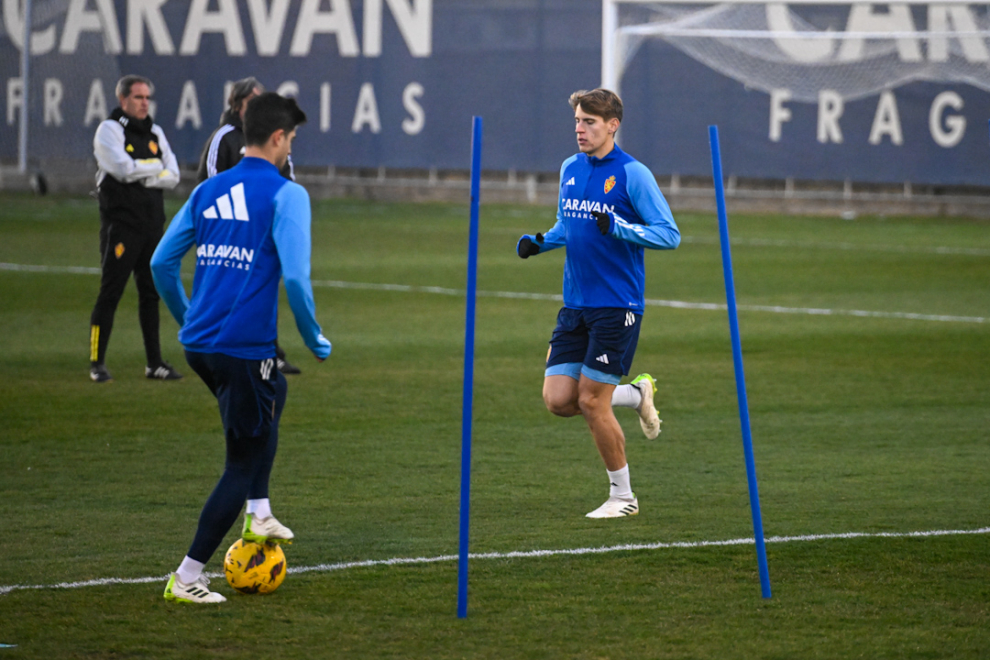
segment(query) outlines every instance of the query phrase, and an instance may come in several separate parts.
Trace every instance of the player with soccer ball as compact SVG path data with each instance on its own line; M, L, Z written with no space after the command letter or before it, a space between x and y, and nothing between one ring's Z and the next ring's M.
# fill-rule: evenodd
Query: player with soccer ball
M275 345L279 280L283 277L291 309L306 346L323 362L332 350L317 321L310 277L311 211L307 190L278 173L290 153L296 129L307 118L295 101L269 92L251 99L245 117L246 154L238 165L199 184L170 225L151 259L152 272L158 291L180 326L179 339L185 348L187 361L217 398L226 437L226 469L203 508L192 545L175 573L170 576L164 595L168 601L215 604L226 600L221 594L210 591L203 569L248 500L242 539L259 544L291 541L294 533L272 515L268 494L269 477L277 449L279 422L286 396L286 380L276 366ZM193 244L197 246L192 298L188 299L180 277L181 259Z
M605 464L610 484L610 496L602 506L586 515L590 518L610 518L637 515L639 503L631 488L624 435L612 407L636 408L644 434L652 440L660 433L660 421L654 405L655 381L649 374L642 374L626 385L619 385L622 376L628 374L636 348L645 301L644 249L675 249L680 244L680 234L667 204L650 170L616 146L615 137L624 113L620 97L608 90L577 91L568 99L574 111L575 131L580 152L564 161L561 168L557 222L546 234L523 235L517 244L517 253L523 259L565 246L563 301L547 355L543 393L545 405L552 413L564 417L583 415Z

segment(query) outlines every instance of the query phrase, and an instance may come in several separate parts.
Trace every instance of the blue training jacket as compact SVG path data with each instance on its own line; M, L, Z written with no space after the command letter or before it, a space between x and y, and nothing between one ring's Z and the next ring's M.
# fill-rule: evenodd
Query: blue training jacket
M176 215L154 253L151 263L155 286L180 326L179 339L188 351L223 354L243 359L258 360L274 357L277 332L278 283L283 276L289 303L306 346L321 360L331 353L331 343L323 336L315 315L315 306L310 279L311 215L309 195L303 187L283 177L274 165L263 159L246 156L234 167L201 183ZM192 299L188 298L180 278L181 259L194 243L197 247Z
M642 313L644 306L645 276L644 249L674 249L680 244L680 233L668 205L648 168L624 152L617 145L602 159L579 153L565 160L561 168L557 222L544 236L543 243L538 243L540 254L566 245L563 281L564 307L576 309L615 307ZM611 221L608 234L601 235L592 211L609 213ZM527 235L534 242L535 236Z

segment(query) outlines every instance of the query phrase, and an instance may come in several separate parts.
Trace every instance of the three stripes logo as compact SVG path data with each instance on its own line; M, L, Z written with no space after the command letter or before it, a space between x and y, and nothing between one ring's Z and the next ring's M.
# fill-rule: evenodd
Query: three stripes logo
M210 219L215 219L219 218L225 220L249 221L249 217L245 199L244 188L243 182L231 187L229 194L222 195L216 199L216 203L208 208L203 213L203 217Z
M603 353L603 354L596 358L596 361L600 362L607 365L609 362L607 354Z
M638 512L638 505L634 502L630 502L622 507L620 510L620 513L625 516L636 515Z
M149 374L146 370L146 375L149 377L164 380L166 379L170 372L168 368L160 365L153 370Z
M572 177L563 185L567 186L576 185L575 183L575 179L576 178Z
M274 367L275 362L273 358L267 358L269 359L262 360L260 364L260 375L263 381L269 381L271 374Z
M626 313L625 323L625 327L629 327L635 324L635 318L634 313L630 311Z

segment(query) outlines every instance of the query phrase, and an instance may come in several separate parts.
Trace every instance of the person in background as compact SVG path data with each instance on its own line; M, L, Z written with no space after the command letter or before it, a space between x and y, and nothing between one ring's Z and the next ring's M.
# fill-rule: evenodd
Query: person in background
M149 104L154 87L147 77L127 74L118 81L115 91L120 105L98 126L94 139L94 153L98 166L96 178L100 215L101 280L99 293L90 319L90 379L98 384L113 380L106 366L106 355L116 310L129 278L133 272L138 294L139 318L146 355L145 376L150 379L175 380L183 378L161 355L159 328L159 297L152 278L149 261L162 236L165 220L163 190L175 188L179 181L178 164L163 131L149 115Z

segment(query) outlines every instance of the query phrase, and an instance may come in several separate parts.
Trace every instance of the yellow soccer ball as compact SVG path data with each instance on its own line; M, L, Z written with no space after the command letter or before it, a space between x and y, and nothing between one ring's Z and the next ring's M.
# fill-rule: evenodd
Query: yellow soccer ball
M224 562L224 570L227 581L235 590L247 594L267 594L276 590L283 581L286 573L286 560L282 548L278 545L259 544L238 539L227 551Z

